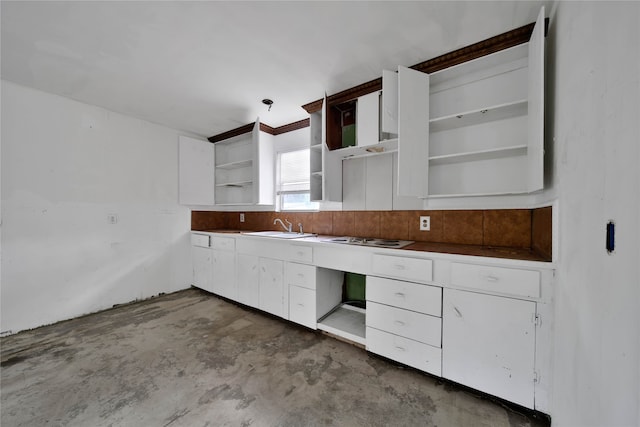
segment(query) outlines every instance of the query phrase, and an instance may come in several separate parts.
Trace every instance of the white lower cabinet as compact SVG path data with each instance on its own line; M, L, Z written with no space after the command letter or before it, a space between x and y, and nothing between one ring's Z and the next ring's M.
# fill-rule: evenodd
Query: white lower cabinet
M317 318L316 315L316 291L297 286L291 285L289 287L289 320L296 323L300 324L309 328L316 329Z
M443 353L442 376L446 378L532 409L534 408L536 317L536 306L535 302L444 288L443 305Z
M280 317L288 318L288 304L285 305L284 295L283 261L266 258L259 258L259 309ZM287 313L285 313L285 306L287 308Z
M235 252L230 251L213 249L212 251L212 292L229 299L237 300Z
M237 301L241 303L255 308L259 308L259 281L260 277L259 270L259 257L254 255L242 254L237 254Z
M442 352L441 347L442 334L441 303L442 288L428 285L371 276L367 276L367 287L366 336L367 350L435 375L441 375Z

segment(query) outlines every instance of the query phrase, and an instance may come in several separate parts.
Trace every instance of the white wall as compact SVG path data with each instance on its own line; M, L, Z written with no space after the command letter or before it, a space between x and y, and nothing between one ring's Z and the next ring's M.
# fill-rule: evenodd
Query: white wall
M547 130L554 142L553 158L554 178L558 198L559 242L555 320L554 382L552 412L554 426L640 426L640 253L638 248L640 241L640 173L640 82L640 3L584 2L558 2L552 11L548 45L550 49L549 80L552 99ZM617 247L614 255L607 255L605 248L605 222L614 219L617 226Z
M177 204L177 131L88 105L2 81L2 207L1 332L15 332L110 307L116 304L188 287L191 282L191 270L189 246L190 211ZM118 215L118 224L107 224L108 214Z

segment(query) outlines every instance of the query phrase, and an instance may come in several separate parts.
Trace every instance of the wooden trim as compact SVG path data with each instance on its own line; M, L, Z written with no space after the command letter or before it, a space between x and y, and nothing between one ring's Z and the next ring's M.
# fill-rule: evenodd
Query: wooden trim
M306 118L299 121L274 128L264 123L260 122L260 130L271 135L278 135L292 131L305 128L310 126L310 119ZM252 132L255 122L254 122L208 138L209 141L213 143L229 139L244 134Z
M534 27L536 23L531 23L526 25L470 45L419 63L412 66L410 68L427 73L431 73L512 47L529 41ZM343 103L382 89L382 78L379 78L350 88L327 97L327 103L328 107ZM303 108L309 112L309 108L319 101L320 103L318 109L322 107L322 100L304 105ZM545 19L545 31L548 26L548 18Z
M309 114L317 112L321 110L322 108L323 103L323 99L320 99L309 103L302 106L302 108L306 110Z
M311 119L307 118L302 120L285 125L278 127L274 129L274 135L278 135L289 132L305 128L310 126L310 120Z
M255 122L253 122L246 125L212 136L207 139L213 143L225 140L233 137L252 132Z
M329 107L353 100L361 96L377 91L382 90L382 77L376 79L359 85L327 97L327 107Z
M275 135L275 129L272 127L264 123L260 122L260 131L262 131L271 135Z
M427 73L431 73L506 49L529 41L536 22L534 22L476 43L431 59L412 66L410 68ZM548 26L548 18L544 24Z

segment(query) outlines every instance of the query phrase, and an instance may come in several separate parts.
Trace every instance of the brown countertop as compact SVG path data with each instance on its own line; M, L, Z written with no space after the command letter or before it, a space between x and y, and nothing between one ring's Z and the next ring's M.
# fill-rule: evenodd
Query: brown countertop
M409 246L405 246L402 250L453 254L462 255L519 260L545 262L551 262L551 259L547 259L541 254L531 249L527 248L498 247L444 243L417 241ZM218 233L238 234L252 232L249 230L213 229L211 230L191 230L198 231ZM318 237L319 241L324 241L329 238L337 236L328 236L322 235Z

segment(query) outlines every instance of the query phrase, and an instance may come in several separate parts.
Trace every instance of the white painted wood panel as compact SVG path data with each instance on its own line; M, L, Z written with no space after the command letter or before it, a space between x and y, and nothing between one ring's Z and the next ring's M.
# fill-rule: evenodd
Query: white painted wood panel
M400 256L396 256L377 254L373 254L372 259L372 274L395 278L403 279L420 282L428 282L432 281L432 261L428 259L413 258Z
M191 234L191 245L194 246L209 248L210 246L210 236L207 234L191 233Z
M369 301L367 304L366 321L366 325L377 329L437 347L441 347L441 318L385 305Z
M544 5L540 11L529 42L528 92L528 150L527 154L529 166L528 171L528 191L531 192L543 189L544 183L544 95L545 81L544 77L545 71L544 63L545 41L545 10Z
M366 201L365 199L366 179L366 158L356 158L352 159L347 159L343 160L343 210L364 210Z
M290 285L288 288L289 296L289 320L305 326L309 328L316 329L316 292L313 290L297 286Z
M185 205L213 205L215 201L214 197L215 179L214 156L214 145L207 141L199 140L183 136L179 136L179 150L178 159L179 165L178 169L179 175L179 203Z
M262 310L280 317L285 317L283 294L284 292L283 261L265 258L259 258L259 286L260 290L259 295L259 308ZM287 305L287 313L288 311L288 303Z
M212 286L213 292L219 295L233 300L237 299L235 252L213 249L211 250L213 259L212 274Z
M366 295L367 301L372 301L435 316L441 316L442 310L442 288L436 286L432 286L397 280L383 278L372 276L367 276L366 281Z
M382 154L365 158L366 163L365 210L392 210L393 190L392 186L393 182L392 174L393 172L392 155L388 154Z
M284 265L285 284L298 286L309 289L314 290L316 289L316 266L287 262Z
M442 374L446 378L530 408L534 408L535 326L533 320L536 310L536 303L445 288L443 297Z
M398 135L398 75L395 71L383 70L382 82L383 88L382 96L381 119L382 120L381 127L382 132L388 133L394 135Z
M213 291L212 284L212 252L209 248L195 246L191 248L193 260L193 286L211 292Z
M440 376L442 371L442 349L375 329L375 328L366 327L366 342L367 350L407 365L435 375Z
M471 288L486 292L496 292L524 297L535 298L540 298L540 272L533 270L517 269L460 263L451 263L451 285Z
M254 255L241 254L237 254L237 301L241 303L255 308L259 308L259 281L260 277L259 272L259 257Z
M235 238L230 237L211 236L211 247L215 249L222 250L231 251L235 251Z
M379 140L379 110L380 96L378 90L369 94L358 97L356 105L356 142L357 146L366 146L378 144Z
M429 128L428 124L429 112L429 75L421 72L404 67L399 67L398 131L398 195L405 196L426 197L428 193L428 178Z
M414 196L402 196L398 194L398 155L397 152L392 153L392 210L419 210L424 208L424 200Z

